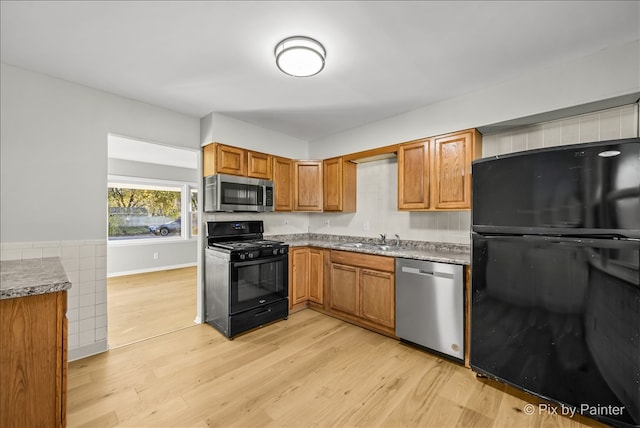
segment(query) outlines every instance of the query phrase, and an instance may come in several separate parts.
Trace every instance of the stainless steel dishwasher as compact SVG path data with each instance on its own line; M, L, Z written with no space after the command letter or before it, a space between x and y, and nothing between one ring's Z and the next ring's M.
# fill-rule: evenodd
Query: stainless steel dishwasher
M396 335L401 339L441 353L462 361L464 357L464 296L463 267L459 265L400 258L396 258Z

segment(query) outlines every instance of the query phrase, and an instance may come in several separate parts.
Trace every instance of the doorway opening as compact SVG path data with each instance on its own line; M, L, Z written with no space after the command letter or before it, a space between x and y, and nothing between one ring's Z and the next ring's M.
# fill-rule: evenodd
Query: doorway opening
M198 151L152 143L115 135L108 135L108 176L107 189L108 211L107 280L107 327L109 348L119 347L194 325L198 319L198 243L199 239L198 196L200 178Z

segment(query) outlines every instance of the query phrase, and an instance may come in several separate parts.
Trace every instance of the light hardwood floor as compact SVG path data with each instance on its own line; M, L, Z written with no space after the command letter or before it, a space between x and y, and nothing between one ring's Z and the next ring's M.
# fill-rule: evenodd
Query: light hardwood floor
M537 399L492 381L477 379L470 370L389 338L310 310L293 313L289 318L229 340L207 325L197 325L70 363L68 377L68 427L101 427L122 426L145 427L308 427L313 426L332 427L370 426L391 427L549 427L603 426L593 421L579 417L571 419L540 410ZM525 415L528 402L535 406L534 416Z
M107 300L108 320L108 342L111 349L183 328L193 326L196 315L196 309L197 267L184 268L108 278L107 282L108 296Z

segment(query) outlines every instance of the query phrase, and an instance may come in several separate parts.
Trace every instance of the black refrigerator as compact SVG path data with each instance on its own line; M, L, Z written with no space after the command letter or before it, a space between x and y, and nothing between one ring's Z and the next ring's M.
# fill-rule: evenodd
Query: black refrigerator
M640 140L636 138L540 149L481 159L473 162L471 340L470 359L472 369L480 374L516 387L555 404L555 409L568 415L573 411L615 426L638 427L640 422Z

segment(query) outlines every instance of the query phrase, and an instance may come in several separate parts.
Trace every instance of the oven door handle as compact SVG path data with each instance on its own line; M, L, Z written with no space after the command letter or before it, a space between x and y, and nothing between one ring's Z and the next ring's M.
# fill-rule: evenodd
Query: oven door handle
M288 260L288 256L287 254L281 255L263 258L254 259L242 261L231 262L231 266L232 268L249 266L273 262L279 262L284 260Z

